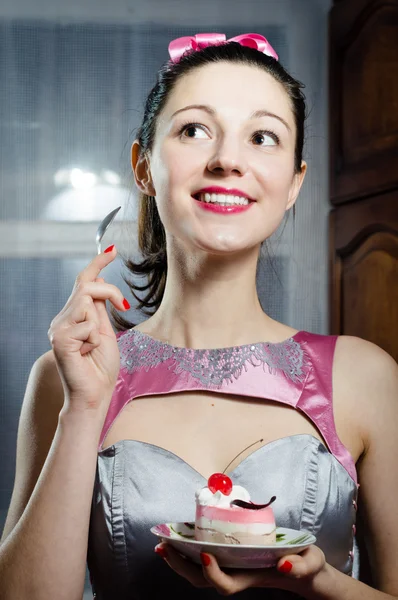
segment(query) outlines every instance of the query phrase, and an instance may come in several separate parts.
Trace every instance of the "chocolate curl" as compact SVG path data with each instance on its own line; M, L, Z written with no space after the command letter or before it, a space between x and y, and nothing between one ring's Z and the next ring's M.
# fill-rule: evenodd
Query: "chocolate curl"
M232 506L234 505L239 507L242 508L253 510L259 510L265 508L269 506L276 500L276 496L273 496L267 504L256 504L252 502L248 502L241 500L237 499L232 501L230 505Z

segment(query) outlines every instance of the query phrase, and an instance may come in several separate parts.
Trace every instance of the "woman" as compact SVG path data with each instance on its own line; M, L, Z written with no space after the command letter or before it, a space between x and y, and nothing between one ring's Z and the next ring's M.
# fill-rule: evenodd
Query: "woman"
M359 338L314 335L277 322L261 310L254 279L261 245L278 227L287 211L294 206L307 169L302 157L305 106L299 83L286 73L266 39L250 33L229 41L215 33L176 40L170 45L171 60L162 70L148 98L142 126L131 152L136 183L142 195L139 239L144 260L139 266L129 262L130 271L149 276L142 308L155 308L154 315L135 328L118 315L119 334L115 336L106 311L106 299L120 312L130 308L118 289L99 278L101 270L117 256L113 245L81 271L67 303L48 329L53 350L37 360L32 370L21 414L15 487L0 549L0 594L3 599L82 598L87 553L96 598L210 598L238 593L241 598L294 598L341 600L379 600L398 597L398 580L394 570L398 547L398 519L395 509L398 481L395 459L398 449L397 365L383 350ZM279 502L275 507L277 524L314 531L318 542L300 555L284 556L273 569L222 571L213 555L203 553L201 567L184 558L166 544L158 544L148 529L157 522L193 520L195 492L213 472L222 472L228 464L230 476L260 499L275 493ZM375 589L351 577L358 481Z

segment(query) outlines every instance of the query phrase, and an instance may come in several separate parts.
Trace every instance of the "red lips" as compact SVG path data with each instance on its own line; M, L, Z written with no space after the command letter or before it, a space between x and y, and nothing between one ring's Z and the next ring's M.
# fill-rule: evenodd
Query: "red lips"
M212 186L203 188L193 193L194 198L200 194L209 193L231 195L246 198L252 202L256 201L252 198L245 192L241 190L233 188L225 188L218 186Z

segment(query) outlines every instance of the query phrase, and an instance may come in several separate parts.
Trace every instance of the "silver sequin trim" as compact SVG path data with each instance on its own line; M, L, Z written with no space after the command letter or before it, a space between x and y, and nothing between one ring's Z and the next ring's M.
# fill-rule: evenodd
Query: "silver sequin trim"
M180 348L159 341L137 330L131 329L121 336L118 340L121 358L121 366L131 373L143 368L147 371L166 361L171 360L169 368L177 374L187 372L205 386L220 386L225 382L231 382L239 377L249 364L256 367L267 365L270 373L280 370L290 379L294 382L301 382L305 375L303 368L305 364L304 353L299 343L292 338L280 343L259 343L222 349L208 349L204 350Z

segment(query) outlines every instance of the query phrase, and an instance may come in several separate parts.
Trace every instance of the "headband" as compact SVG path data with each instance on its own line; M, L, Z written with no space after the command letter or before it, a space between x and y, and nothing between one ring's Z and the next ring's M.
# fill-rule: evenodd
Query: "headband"
M210 46L218 45L230 42L236 42L243 46L250 47L259 51L278 60L278 55L267 40L267 39L260 35L255 33L249 33L240 35L226 40L225 34L217 33L200 33L193 36L181 37L171 41L168 48L169 54L173 63L178 63L186 52L191 51L197 51Z

